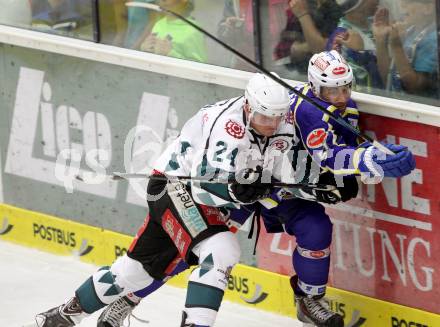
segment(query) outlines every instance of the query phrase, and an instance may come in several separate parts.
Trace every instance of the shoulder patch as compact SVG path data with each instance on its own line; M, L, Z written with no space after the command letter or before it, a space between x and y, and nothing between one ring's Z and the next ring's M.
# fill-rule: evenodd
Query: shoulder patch
M320 129L316 129L309 133L307 137L306 142L307 147L312 149L321 147L325 141L327 136L327 131L323 128L318 128Z
M243 138L245 134L245 130L244 126L235 121L231 119L229 119L226 124L225 127L226 132L233 137L238 139L242 139Z

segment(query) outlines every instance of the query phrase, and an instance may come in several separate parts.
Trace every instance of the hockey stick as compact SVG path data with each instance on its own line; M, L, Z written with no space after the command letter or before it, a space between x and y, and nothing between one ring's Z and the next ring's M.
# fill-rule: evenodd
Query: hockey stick
M145 3L141 2L127 2L125 6L134 7L139 7L153 10L174 16L182 20L191 26L222 46L236 55L249 64L254 67L279 84L291 91L304 100L308 102L325 114L331 117L332 119L358 137L373 144L377 148L386 153L392 155L394 153L376 140L369 136L359 131L350 124L340 117L331 112L313 99L303 94L290 85L267 70L261 65L255 62L219 39L204 29L200 27L183 16L170 10L164 8L156 4Z
M190 181L197 181L205 183L214 184L230 184L238 182L234 179L213 179L209 177L201 176L175 176L153 175L138 173L127 173L115 172L111 175L113 180L123 180L138 179L145 179L165 181L169 180ZM337 189L334 185L320 184L315 184L295 183L273 182L269 183L274 187L287 188L305 188L326 191L333 191Z

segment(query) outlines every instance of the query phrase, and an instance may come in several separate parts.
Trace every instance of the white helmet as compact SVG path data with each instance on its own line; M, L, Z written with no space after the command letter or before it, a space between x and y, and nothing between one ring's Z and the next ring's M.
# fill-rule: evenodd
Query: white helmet
M351 67L341 55L340 53L335 50L326 51L313 55L309 62L308 71L308 79L313 91L317 97L320 95L321 89L322 86L329 87L338 87L352 83L353 79L353 73Z
M250 106L251 110L251 113L256 112L265 116L273 117L285 115L290 106L290 99L288 90L265 75L260 73L257 73L252 76L247 85L245 91L245 98ZM273 76L279 77L277 74L272 72Z

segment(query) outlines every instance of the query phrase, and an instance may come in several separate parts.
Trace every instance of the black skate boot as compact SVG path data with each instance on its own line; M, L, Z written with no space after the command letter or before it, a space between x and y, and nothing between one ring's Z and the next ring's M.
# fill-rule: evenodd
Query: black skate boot
M188 316L186 312L184 310L182 314L182 319L180 327L207 327L205 326L200 326L193 323L190 323L186 322L187 316Z
M140 299L134 296L127 295L121 298L107 306L105 310L101 314L98 319L97 323L97 327L119 327L124 326L123 323L126 318L130 319L132 317L141 322L148 323L148 321L135 317L132 313L133 309L140 303Z
M74 297L66 303L42 313L36 315L35 319L37 327L68 327L75 326L74 319L75 317L79 317L84 314L82 309L76 297Z
M297 311L297 319L306 324L305 326L328 327L344 327L344 323L343 318L341 315L330 310L324 301L324 295L310 296L312 295L303 295L297 294L296 288L297 282L297 276L291 277L291 285L294 291L295 295L295 300Z

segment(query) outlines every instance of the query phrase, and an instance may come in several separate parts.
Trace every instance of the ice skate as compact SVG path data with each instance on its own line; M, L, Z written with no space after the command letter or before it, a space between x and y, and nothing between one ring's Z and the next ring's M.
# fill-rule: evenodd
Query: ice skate
M130 319L132 317L141 322L148 323L148 321L135 317L132 313L133 310L140 301L133 301L133 299L127 296L125 296L107 306L105 310L101 314L98 319L97 327L119 327L124 326L123 323L126 318Z
M186 320L188 316L186 312L184 311L183 311L182 315L182 319L181 326L179 327L206 327L204 326L197 325L193 323L190 323L186 322Z
M42 313L36 315L35 319L37 327L68 327L75 326L74 319L84 314L80 305L75 296L66 303Z
M309 327L313 326L320 327L344 327L343 317L337 313L333 312L325 305L324 301L323 296L305 296L295 295L295 301L297 309L297 319L304 323L304 327Z

